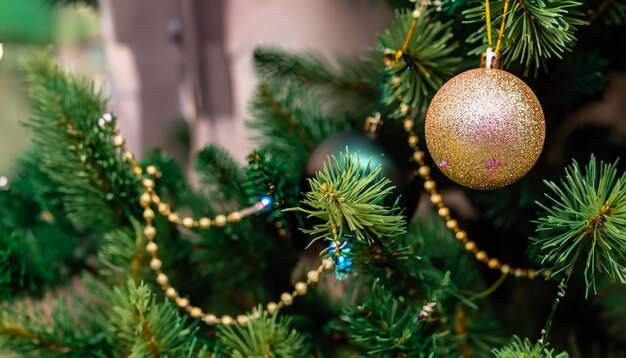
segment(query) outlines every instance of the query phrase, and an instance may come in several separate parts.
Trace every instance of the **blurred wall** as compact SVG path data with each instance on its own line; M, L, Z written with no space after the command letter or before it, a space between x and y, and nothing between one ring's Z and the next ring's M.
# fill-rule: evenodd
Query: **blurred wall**
M164 148L181 159L184 155L172 140L174 126L185 116L191 129L191 151L195 152L208 143L216 143L226 148L238 159L242 161L253 145L247 141L244 120L248 118L247 105L256 83L252 61L252 51L256 45L270 44L297 50L312 50L332 58L338 55L353 56L366 53L369 47L376 46L375 34L382 31L391 20L391 14L382 1L332 0L134 0L102 0L102 8L110 71L117 96L117 113L126 113L120 120L120 125L125 132L131 146L144 151L154 147ZM137 78L136 85L123 84ZM124 108L137 108L130 111L118 107L125 102ZM137 91L136 99L131 99L133 91ZM110 31L106 31L106 23L111 25Z
M131 150L142 152L155 148L166 149L180 159L184 156L173 142L172 133L177 121L181 119L178 90L181 76L181 53L176 43L172 41L168 31L168 23L179 16L179 7L176 0L102 0L101 3L104 40L110 77L114 111L119 115L120 126L129 143Z
M275 45L294 50L311 50L324 55L329 59L333 59L337 56L355 56L367 54L369 48L376 46L376 33L381 33L391 21L392 14L383 1L333 0L229 0L226 10L226 42L228 57L231 66L234 92L234 109L232 121L221 120L214 128L214 141L226 147L241 160L252 146L245 140L244 119L248 118L247 105L257 81L253 71L252 52L257 45ZM236 141L230 142L229 137L230 133L236 133Z

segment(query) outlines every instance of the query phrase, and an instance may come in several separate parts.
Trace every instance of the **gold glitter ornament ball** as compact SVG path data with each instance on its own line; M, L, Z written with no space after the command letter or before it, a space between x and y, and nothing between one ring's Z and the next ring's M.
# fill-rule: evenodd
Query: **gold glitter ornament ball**
M480 190L501 188L516 181L527 173L533 166L541 153L545 137L545 124L544 115L540 104L532 90L519 78L503 70L480 68L463 72L444 84L434 97L428 109L425 124L425 136L428 149L437 166L444 174L457 183L471 188Z

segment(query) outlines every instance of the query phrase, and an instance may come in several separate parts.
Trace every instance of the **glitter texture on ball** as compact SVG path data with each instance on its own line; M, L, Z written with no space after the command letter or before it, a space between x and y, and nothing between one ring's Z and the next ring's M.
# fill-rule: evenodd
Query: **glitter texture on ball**
M542 108L534 93L521 79L503 70L480 68L463 72L444 84L434 97L428 109L425 124L425 136L428 149L436 165L447 177L464 186L481 190L501 188L516 181L527 173L533 166L541 154L545 138L545 122Z

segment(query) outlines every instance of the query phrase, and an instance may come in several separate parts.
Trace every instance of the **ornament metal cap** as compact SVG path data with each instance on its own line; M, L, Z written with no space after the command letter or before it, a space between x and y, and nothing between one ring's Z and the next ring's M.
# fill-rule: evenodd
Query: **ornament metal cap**
M485 53L481 53L480 68L485 68L489 69L490 68L501 69L501 56L500 52L494 52L490 46Z

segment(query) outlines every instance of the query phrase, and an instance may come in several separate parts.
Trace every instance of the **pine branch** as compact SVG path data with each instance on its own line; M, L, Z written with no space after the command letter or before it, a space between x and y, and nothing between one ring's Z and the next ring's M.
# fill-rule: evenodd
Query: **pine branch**
M590 15L590 21L595 21L601 18L606 26L623 26L626 22L626 1L622 0L602 0L595 10L592 11Z
M94 239L77 233L65 218L63 209L59 202L60 197L56 195L48 182L48 177L38 168L39 158L35 151L29 151L16 163L17 172L11 179L10 189L0 191L0 298L8 298L26 293L38 295L50 286L66 282L72 274L84 267L87 259L94 251Z
M195 244L191 255L192 261L199 267L198 272L203 278L212 281L212 292L218 297L233 295L239 296L237 300L230 300L229 304L234 304L233 308L251 307L256 300L266 300L273 287L267 287L268 281L273 284L282 284L281 279L288 274L288 268L294 264L294 256L290 256L292 247L285 242L284 238L279 236L274 223L267 221L280 220L284 224L282 211L277 208L284 206L285 192L290 191L291 201L297 202L298 192L296 186L286 178L285 174L289 172L276 158L263 151L258 151L253 153L246 171L247 179L238 179L237 190L248 195L237 208L245 205L258 203L261 197L267 195L271 197L273 207L267 209L259 215L222 229L213 228L188 239ZM238 287L247 287L245 293L238 292ZM237 176L241 175L239 168Z
M103 280L113 286L121 286L130 278L137 282L152 273L147 270L148 255L145 252L145 240L142 233L141 227L138 222L133 221L134 231L127 228L120 228L104 235L104 242L98 253L98 259L100 264L99 273Z
M484 356L490 352L493 346L503 344L505 340L502 330L490 308L489 302L478 298L487 288L484 278L480 274L475 258L467 253L454 236L446 227L444 221L438 219L436 214L430 211L423 214L417 219L411 222L406 236L412 237L418 248L417 253L423 258L427 258L439 272L449 272L451 284L446 287L447 296L452 296L450 302L445 305L451 308L446 312L449 317L455 317L446 327L463 340L459 344L459 350L465 353L469 352L474 356ZM435 292L431 289L424 292L425 297L431 297ZM455 298L463 296L470 298L459 300ZM443 300L447 297L441 294ZM443 278L439 278L439 284ZM440 289L431 283L433 287Z
M351 155L346 147L346 154L341 153L339 160L334 156L330 156L324 165L324 169L316 174L315 178L308 179L311 189L305 196L301 203L312 209L306 209L299 207L287 210L304 212L310 217L320 219L322 223L314 225L313 229L306 229L302 231L313 235L313 241L326 237L332 237L336 227L338 237L353 233L358 240L374 243L374 239L391 238L403 234L406 222L403 216L397 214L397 210L382 206L382 200L391 193L394 187L389 185L391 181L380 177L381 166L372 170L367 162L362 164L357 155Z
M600 289L598 295L595 299L595 303L599 303L602 308L601 316L603 317L608 326L608 331L611 335L613 337L622 341L626 340L626 305L623 304L626 302L626 286L621 284L605 284Z
M250 308L256 302L270 299L271 287L267 286L269 282L279 283L280 279L275 277L268 281L268 257L278 258L272 265L278 265L278 261L286 264L283 268L287 273L290 263L283 261L291 259L286 252L290 252L288 248L279 249L278 243L261 230L255 229L249 224L237 229L224 232L212 233L204 238L202 243L195 246L191 254L191 259L201 278L211 283L211 299L226 303L228 309ZM240 289L245 286L245 290Z
M234 201L238 207L246 203L246 198L244 192L243 185L245 181L245 175L243 170L226 150L213 145L209 145L199 152L196 159L195 170L199 175L204 189L208 190L208 195L214 203L224 202L228 203Z
M554 69L553 73L557 76L558 84L563 83L563 90L559 92L565 97L574 100L580 100L581 95L587 95L587 96L600 94L605 88L607 81L605 73L609 64L608 58L602 57L599 51L595 50L584 53L575 52L564 58L561 65ZM572 92L571 96L566 92Z
M150 291L148 287L142 283L138 286L130 279L126 286L121 288L115 288L112 305L112 312L109 322L108 331L115 337L119 350L130 357L157 357L182 356L188 351L190 342L193 338L197 328L187 325L186 318L180 315L176 307L172 306L170 302L166 301L162 304L156 302L155 297Z
M407 10L395 11L395 17L393 22L380 38L382 51L381 56L387 56L387 63L386 70L389 75L384 86L384 103L390 105L398 101L411 107L418 107L425 108L439 88L459 70L461 58L453 55L459 44L452 41L452 21L444 23L435 19L432 11L425 11L416 21L405 50L401 51L403 43L413 20L411 12ZM405 113L398 109L392 116L399 116Z
M533 344L527 337L523 340L516 336L514 336L510 342L504 347L494 349L492 352L495 357L500 358L518 358L522 357L545 358L568 358L569 356L568 352L554 353L554 349L548 349L547 345L539 342Z
M297 256L291 244L277 234L276 229L273 224L269 226L265 218L259 216L249 218L234 225L230 225L224 228L213 228L200 234L193 238L194 245L190 254L195 272L199 275L198 279L210 282L210 303L221 302L225 310L239 310L243 308L248 309L258 302L264 302L272 298L271 295L277 293L277 287L283 288L289 281L291 269L295 263ZM203 294L207 293L207 288L203 288ZM195 285L191 284L192 288L197 289ZM245 286L245 290L240 289Z
M299 188L299 183L293 183L288 181L284 174L288 170L286 165L281 160L262 150L258 150L251 153L248 157L248 164L245 169L246 173L246 181L243 186L248 199L249 204L254 204L258 202L261 197L268 196L271 200L271 206L267 215L267 221L278 221L284 227L288 225L287 221L284 218L283 208L298 205L300 191Z
M34 117L25 123L32 132L35 149L40 152L40 165L43 172L48 175L56 192L62 198L64 211L72 223L78 228L106 231L125 221L126 215L136 214L138 191L135 178L111 141L115 119L112 125L99 126L98 121L105 111L106 101L103 94L94 90L93 82L84 78L64 73L47 53L41 53L31 59L25 64L30 96L34 102Z
M273 312L270 316L262 315L258 317L252 314L248 314L248 323L245 328L239 325L223 326L219 326L217 335L220 345L224 346L228 351L228 356L237 358L254 357L285 357L306 357L310 355L307 351L304 337L294 329L290 329L291 321L288 317L282 317L278 320L278 311ZM262 312L263 308L259 305L258 312Z
M195 214L208 215L215 215L214 209L207 198L192 187L188 181L185 174L180 166L173 157L159 150L155 150L150 152L142 162L143 167L150 165L154 166L161 172L165 174L157 180L156 189L161 199L180 211L189 210Z
M463 247L459 245L458 241L454 236L447 228L444 221L440 220L435 213L428 211L410 223L406 239L416 247L416 253L423 257L428 258L441 272L450 272L452 280L459 289L466 292L469 295L487 288L477 269L478 267L474 258L465 251Z
M532 70L536 76L540 67L547 71L546 60L554 56L560 59L564 53L572 50L576 41L575 33L580 26L588 25L588 21L582 20L583 14L580 8L582 3L571 0L527 0L523 1L511 1L506 20L502 49L503 58L506 63L518 62L525 66L525 76ZM482 1L474 7L463 12L468 23L480 23L481 27L468 38L467 42L471 44L477 44L477 47L469 52L470 55L479 55L487 49L487 31L485 21L485 3ZM504 10L504 0L490 2L492 38L497 39Z
M298 182L301 169L305 166L308 155L322 141L334 133L348 129L349 124L344 119L324 117L321 112L321 105L315 98L304 92L291 87L280 90L285 93L284 98L279 97L280 91L265 83L261 83L250 106L250 111L254 119L247 122L247 126L254 132L252 139L262 149L291 165L291 169L283 174L293 182Z
M618 179L616 163L608 164L600 162L599 169L593 154L583 174L576 160L566 170L566 176L559 183L544 181L553 194L545 194L551 204L538 203L545 213L536 221L538 237L530 238L543 265L552 272L551 277L557 277L570 270L574 265L578 257L586 257L584 273L587 292L591 289L596 293L596 274L603 273L613 280L626 284L626 173Z
M406 234L374 245L366 245L355 242L347 256L351 258L354 271L358 273L360 278L377 278L379 283L384 285L386 291L397 296L403 296L412 302L422 302L437 297L438 303L449 308L440 314L447 316L446 323L441 322L441 329L453 332L458 342L458 348L464 352L479 356L488 354L494 345L503 344L503 337L500 333L501 329L486 304L478 308L479 299L471 302L461 296L473 296L487 287L478 273L476 263L473 257L467 254L450 233L443 222L430 213L420 216L419 220L411 222Z
M257 47L254 52L254 60L256 72L262 80L279 87L291 82L301 88L306 88L308 93L314 92L314 96L322 98L326 107L332 107L331 112L338 113L369 113L375 109L375 104L379 97L378 87L380 64L361 60L355 61L343 59L339 60L339 70L321 57L311 53L294 54L280 49L269 47Z
M357 242L352 242L352 248L349 253L344 255L351 259L353 270L359 274L361 278L367 278L368 286L375 278L391 293L395 295L402 295L416 299L429 299L433 297L436 291L441 291L440 284L444 281L445 273L434 265L428 256L422 256L418 253L423 242L421 237L415 235L411 225L407 234L392 238L385 238L385 240L377 240L373 243ZM333 256L333 250L323 251L327 256Z
M79 300L73 299L70 306L74 309L70 311L62 298L52 303L50 308L46 302L37 302L33 304L29 304L22 302L14 302L10 307L4 306L0 308L0 352L18 354L22 356L68 357L105 357L111 354L111 347L106 340L106 336L101 333L102 327L87 314L84 304L80 304Z
M269 196L273 199L272 203L277 206L282 206L286 200L292 201L297 198L297 193L295 194L296 198L293 197L294 193L285 192L289 185L283 174L287 169L279 159L274 157L270 154L263 151L254 150L248 157L248 165L245 169L247 179L244 187L247 195L250 199L250 204L256 203L261 196Z
M393 297L389 291L379 284L374 284L370 293L361 306L346 308L340 318L344 322L333 327L349 334L354 343L363 348L368 356L395 357L399 356L414 357L439 356L447 356L456 350L456 340L446 331L437 331L436 324L430 324L423 320L417 320L421 309L415 306L407 305L403 297Z

